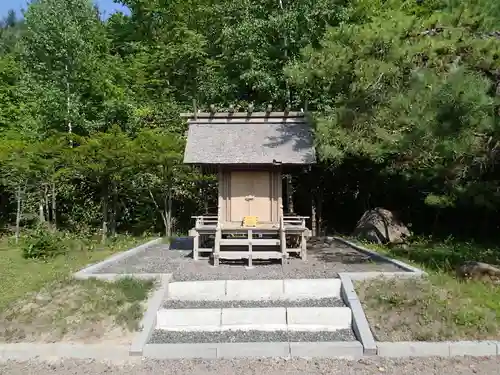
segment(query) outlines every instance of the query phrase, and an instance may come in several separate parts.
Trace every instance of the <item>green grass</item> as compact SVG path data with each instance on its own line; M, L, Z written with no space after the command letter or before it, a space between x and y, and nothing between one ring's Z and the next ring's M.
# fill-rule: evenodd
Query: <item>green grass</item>
M48 283L67 278L71 273L75 272L89 264L101 261L115 253L126 250L140 243L145 242L149 239L141 238L121 237L106 246L102 246L93 241L76 239L67 239L69 251L65 254L47 261L23 259L20 248L6 238L0 238L0 311L4 310L7 306L28 293L36 291L42 288Z
M424 268L429 271L446 272L453 273L458 265L460 265L467 261L479 261L496 265L500 264L500 245L482 244L472 241L465 242L456 240L451 237L443 240L436 240L429 237L427 238L417 238L410 244L408 251L397 246L391 248L383 246L370 244L362 244L364 245L391 256Z
M99 341L104 340L129 341L131 332L137 330L139 322L143 315L144 307L143 303L147 298L155 282L151 280L141 280L129 278L125 278L115 282L110 282L95 280L77 280L68 278L55 281L47 284L39 291L27 294L22 298L17 300L0 314L0 341L11 342L28 342L79 341L88 342L94 340Z
M457 266L468 260L481 261L494 264L499 264L500 249L493 246L480 245L473 242L461 242L450 239L443 241L437 241L430 239L420 239L405 249L363 244L365 246L423 269L429 273L428 278L420 280L384 279L371 280L357 283L357 290L372 328L378 339L384 341L424 340L429 341L454 340L500 339L500 287L492 284L478 281L463 281L456 278L454 272Z

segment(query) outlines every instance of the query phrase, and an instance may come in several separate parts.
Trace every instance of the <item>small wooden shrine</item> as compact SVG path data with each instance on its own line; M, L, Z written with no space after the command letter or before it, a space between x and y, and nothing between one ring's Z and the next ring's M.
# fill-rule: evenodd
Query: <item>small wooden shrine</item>
M234 260L247 258L250 267L254 259L280 259L285 262L291 253L295 253L305 260L307 256L306 251L306 241L310 232L306 225L307 217L283 214L282 177L285 170L315 163L316 159L314 150L311 125L305 112L252 112L250 108L247 112L201 113L181 114L187 119L189 127L184 158L184 163L197 165L218 175L218 215L194 217L196 226L189 232L194 238L193 258L198 261L200 252L212 253L215 267L221 259Z

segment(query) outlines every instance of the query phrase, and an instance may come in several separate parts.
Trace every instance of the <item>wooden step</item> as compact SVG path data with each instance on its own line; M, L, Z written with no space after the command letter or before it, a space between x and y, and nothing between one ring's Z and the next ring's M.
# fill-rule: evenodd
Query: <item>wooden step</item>
M278 251L251 251L253 261L254 260L259 259L263 260L274 259L283 259L283 254ZM238 260L241 259L248 259L250 252L246 251L220 251L218 254L220 259Z
M247 246L250 244L257 246L280 246L280 239L263 239L255 238L251 239L245 238L232 238L230 239L220 239L220 245L222 246L226 245L231 246Z

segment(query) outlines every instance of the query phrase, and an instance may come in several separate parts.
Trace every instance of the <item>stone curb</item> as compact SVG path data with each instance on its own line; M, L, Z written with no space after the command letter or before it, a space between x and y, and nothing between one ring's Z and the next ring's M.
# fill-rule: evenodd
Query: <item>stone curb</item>
M138 246L129 250L116 254L98 263L89 266L75 273L74 275L77 279L84 275L91 274L115 262L125 259L142 251L146 249L151 246L158 244L162 242L162 238L157 238L146 243Z
M386 261L395 265L409 272L421 275L427 275L424 271L420 269L407 264L403 262L383 255L358 245L352 242L336 236L331 237L326 237L330 240L336 240L341 242L349 246L350 246L359 251L380 259ZM384 272L384 274L389 274L389 272Z
M350 307L352 314L352 328L357 338L361 343L363 347L363 353L366 355L377 355L377 346L372 332L360 301L358 297L351 279L349 275L345 273L339 273L339 277L341 281L341 297L348 307Z
M162 274L160 288L157 289L149 300L147 309L140 323L141 330L134 338L130 347L129 354L132 356L139 356L143 354L144 348L149 340L156 325L157 313L168 293L168 289L169 283L172 277L172 274Z
M358 359L363 356L363 347L361 343L357 341L351 341L347 342L290 342L290 351L291 357L308 358L328 358L351 359Z
M378 355L382 357L444 357L467 356L496 356L500 355L500 341L450 341L446 342L377 342L378 351Z
M388 278L420 278L424 276L424 274L413 272L393 272L373 271L368 272L344 272L344 274L348 275L351 280L366 280L383 277Z
M146 344L143 351L143 356L147 358L162 359L190 359L197 358L201 359L256 358L263 358L267 357L278 358L288 358L292 357L299 358L347 358L356 359L363 356L363 348L360 342L354 341L352 342L267 342L243 343L203 343L181 344Z
M131 278L143 280L156 279L161 279L162 275L161 273L152 274L146 273L140 274L136 273L130 274L122 273L124 274L74 274L73 277L79 280L94 279L108 281L115 281L124 278Z
M64 344L56 343L52 344L36 343L20 343L16 344L6 344L0 345L0 362L11 360L15 360L24 361L37 358L43 360L49 360L61 358L92 359L106 361L129 361L130 359L127 346L120 345L98 344L93 345L89 344Z

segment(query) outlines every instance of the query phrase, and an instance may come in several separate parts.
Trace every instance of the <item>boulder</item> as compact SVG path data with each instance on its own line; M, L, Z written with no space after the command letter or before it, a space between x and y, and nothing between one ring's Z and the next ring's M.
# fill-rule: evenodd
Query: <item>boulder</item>
M411 234L409 230L397 217L393 212L383 208L375 208L364 213L356 225L353 235L357 238L381 244L400 244L405 243L406 240Z
M496 284L500 283L500 269L496 266L486 263L473 261L469 261L456 268L456 274L457 278L467 280L472 280L481 281L492 282Z

